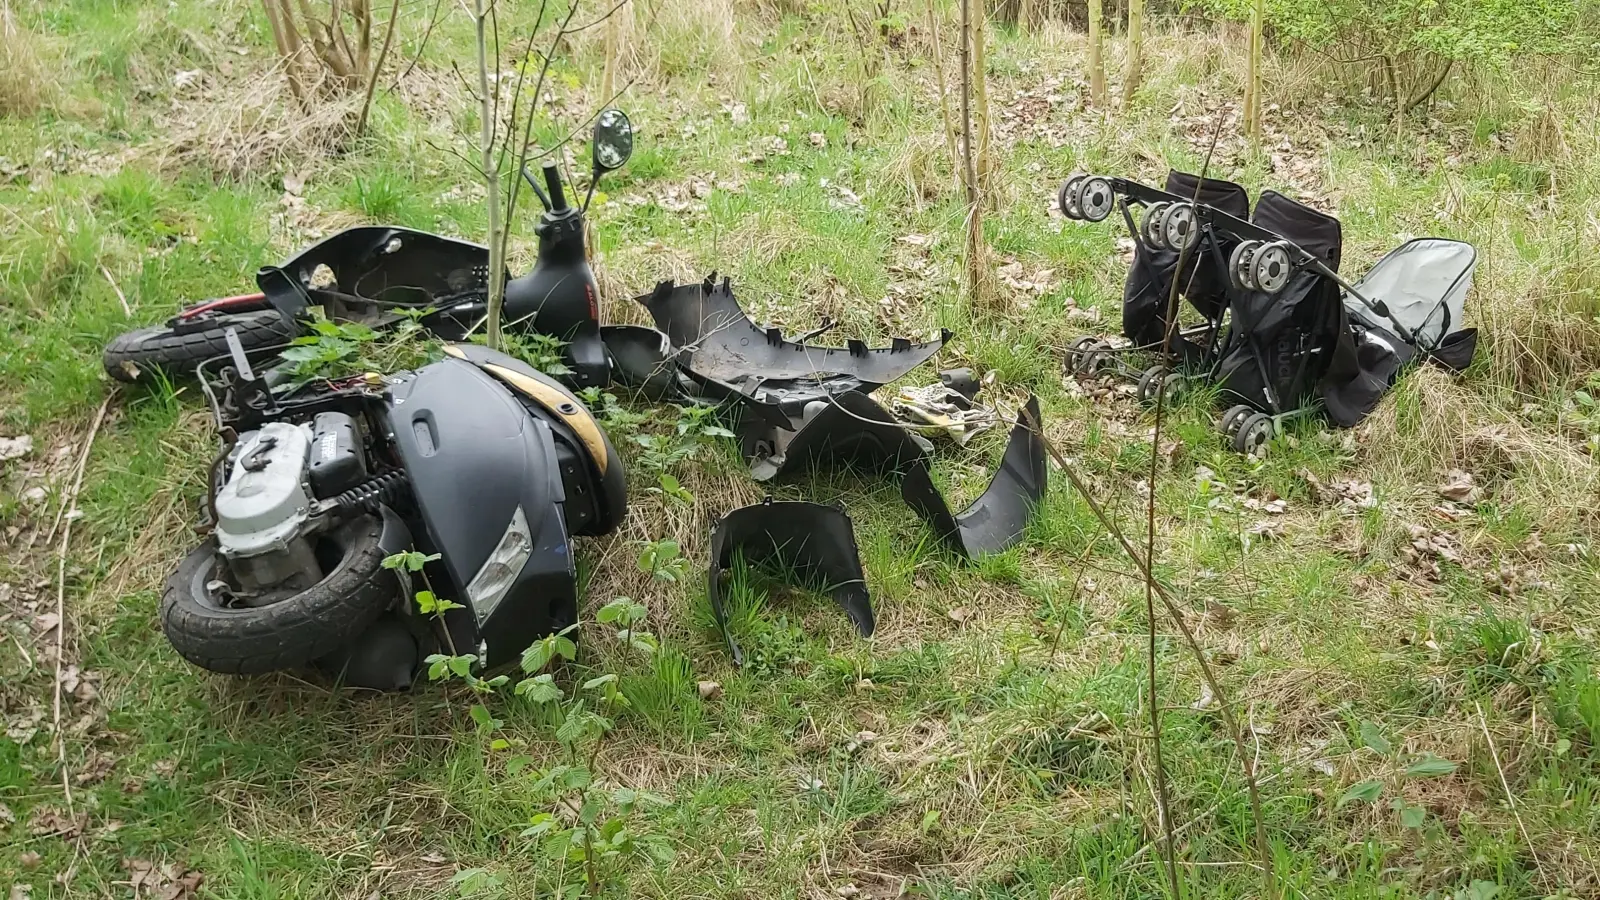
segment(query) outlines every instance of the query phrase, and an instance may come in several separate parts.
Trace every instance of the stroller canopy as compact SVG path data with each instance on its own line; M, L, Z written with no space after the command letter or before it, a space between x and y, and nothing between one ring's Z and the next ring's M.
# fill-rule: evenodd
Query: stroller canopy
M1414 336L1416 349L1432 353L1452 332L1459 329L1476 259L1476 250L1466 242L1437 238L1420 238L1408 241L1388 254L1372 267L1355 287L1369 299L1386 304L1397 322ZM1347 295L1344 302L1352 316L1365 323L1386 327L1390 324L1380 319L1358 299Z

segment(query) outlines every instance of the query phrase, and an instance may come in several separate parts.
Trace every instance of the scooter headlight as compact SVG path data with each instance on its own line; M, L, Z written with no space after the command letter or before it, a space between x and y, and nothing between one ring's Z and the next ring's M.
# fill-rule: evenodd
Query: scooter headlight
M510 524L498 545L467 586L466 592L473 605L477 619L481 623L489 617L508 592L520 574L531 553L532 543L527 521L523 510L519 505L514 512Z

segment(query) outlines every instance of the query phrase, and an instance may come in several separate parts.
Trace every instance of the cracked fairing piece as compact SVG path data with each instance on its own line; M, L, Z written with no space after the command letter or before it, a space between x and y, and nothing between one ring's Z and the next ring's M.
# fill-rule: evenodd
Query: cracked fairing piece
M692 379L711 390L720 389L754 404L772 424L788 428L781 418L797 419L807 402L853 390L869 390L898 379L932 357L952 336L944 330L938 340L918 343L896 337L888 348L868 348L864 341L851 340L842 348L810 345L784 339L779 328L759 328L741 309L726 278L718 284L714 274L701 283L679 286L670 281L660 282L652 293L639 298L678 353L678 363Z
M928 522L952 550L970 558L1000 551L1021 540L1028 520L1047 489L1047 466L1043 442L1037 430L1042 425L1037 397L1030 397L1010 435L1000 466L982 495L961 513L953 515L946 501L933 483L926 467L913 465L902 480L902 498Z
M874 616L850 519L841 508L799 501L773 501L769 496L761 503L733 510L713 525L708 580L708 596L716 622L737 665L742 664L742 652L729 631L723 593L737 555L749 565L771 562L785 567L809 585L825 587L864 637L874 632Z
M933 445L898 422L891 413L866 394L854 391L808 404L803 420L792 425L793 430L775 427L765 422L750 422L741 428L740 439L744 456L750 460L753 480L762 482L825 462L850 465L871 471L897 470L909 463L925 464Z
M657 402L679 395L677 368L672 359L670 342L664 332L645 326L612 324L600 326L600 334L610 360L614 382L635 390L646 399Z

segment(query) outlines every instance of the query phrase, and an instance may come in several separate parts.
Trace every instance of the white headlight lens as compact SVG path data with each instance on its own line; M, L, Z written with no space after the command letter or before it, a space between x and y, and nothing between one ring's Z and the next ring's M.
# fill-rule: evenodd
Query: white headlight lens
M479 623L485 621L503 599L518 577L531 553L532 541L523 509L519 506L515 511L510 524L498 545L468 585L466 592L473 605Z

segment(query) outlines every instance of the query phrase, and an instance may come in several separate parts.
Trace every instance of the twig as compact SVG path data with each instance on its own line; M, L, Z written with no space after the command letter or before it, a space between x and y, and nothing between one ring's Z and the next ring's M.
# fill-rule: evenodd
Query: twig
M1541 877L1548 885L1550 881L1539 858L1535 845L1528 832L1518 809L1515 797L1510 787L1482 708L1481 703L1474 701L1475 706L1481 727L1497 770L1498 776L1514 818L1521 834L1528 848Z
M407 77L420 61L439 18L439 14L443 5L443 0L436 0L435 5L428 24L418 48L417 52L405 69L397 75L394 81L387 90L392 92Z
M1164 837L1164 862L1173 899L1182 897L1176 865L1176 837L1170 815L1170 799L1162 747L1161 710L1158 693L1157 650L1157 629L1153 572L1147 569L1144 577L1147 624L1147 697L1152 733L1153 760L1156 772L1158 810ZM1166 379L1158 378L1146 496L1146 535L1145 560L1154 561L1156 491L1160 459L1160 445L1166 405ZM1179 281L1197 240L1180 246L1179 256L1167 299L1167 320L1162 346L1162 359L1172 359L1172 342L1176 334L1179 315ZM1200 194L1222 126L1222 118L1219 111L1206 157L1202 165L1191 205L1198 206ZM1196 214L1194 222L1198 228L1199 218Z
M367 123L377 83L390 48L400 5L400 0L393 0L389 22L386 27L385 36L376 62L368 78L368 83L355 133L357 137L363 134Z
M109 271L102 263L99 267L101 272L113 289L117 296L124 312L126 318L132 318L132 312L128 302L123 292L117 284Z
M1077 571L1070 602L1076 602L1080 594L1080 590L1084 574L1088 567L1087 562L1088 558L1095 548L1096 540L1090 540L1077 561L1076 567ZM1049 657L1053 664L1066 624L1066 620L1063 616L1052 641Z
M1141 577L1146 579L1178 629L1195 658L1204 680L1217 701L1218 709L1239 757L1244 761L1244 772L1256 833L1256 839L1267 897L1276 899L1279 895L1271 861L1270 848L1266 840L1264 820L1253 758L1246 750L1242 733L1227 696L1186 617L1164 583L1155 577L1150 563L1129 540L1099 502L1077 469L1059 450L1044 432L1040 422L1035 419L1028 422L1048 454L1090 508L1091 512L1135 565ZM1032 418L1024 409L1024 418Z
M74 517L69 513L63 528L58 555L57 590L55 613L56 617L55 662L52 715L52 723L65 801L70 815L72 811L72 798L65 757L65 745L61 726L62 680L62 666L64 654L64 640L67 624L64 613L65 579L66 560ZM98 409L77 462L73 484L68 495L68 503L74 505L80 492L87 461L96 436L103 422L111 399L109 394Z

